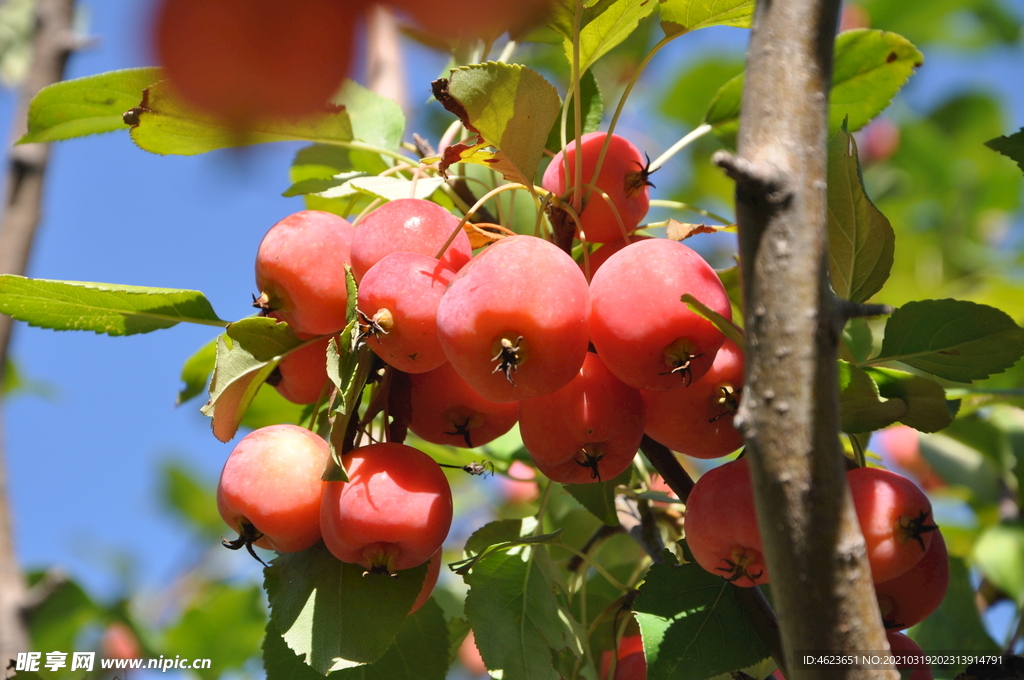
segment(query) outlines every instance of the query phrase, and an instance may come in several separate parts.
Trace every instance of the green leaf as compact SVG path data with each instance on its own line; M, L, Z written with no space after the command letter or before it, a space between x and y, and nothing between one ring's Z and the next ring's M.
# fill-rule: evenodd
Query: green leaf
M1005 522L988 528L982 533L974 547L973 559L986 577L996 586L1007 593L1020 606L1024 605L1024 522Z
M667 36L673 36L711 26L730 26L748 28L752 25L755 0L662 0L660 5L661 27Z
M601 0L584 9L580 24L580 73L587 71L599 59L628 38L642 20L653 11L656 3L645 0ZM571 31L565 38L563 44L568 62L572 64L573 50Z
M845 118L849 118L849 131L856 131L865 125L887 107L893 98L923 61L923 54L907 39L896 33L874 29L858 29L842 33L836 39L834 60L833 87L830 98L829 113L830 130L839 130Z
M129 128L123 120L125 112L138 105L144 90L161 79L161 70L156 68L136 68L114 71L78 79L63 81L43 88L31 101L28 114L28 131L17 143L50 142Z
M190 470L177 461L166 461L161 465L159 494L162 503L165 507L207 536L215 538L223 534L225 526L217 509L215 485L202 482L194 471Z
M449 647L448 634L442 610L434 600L430 599L416 612L406 617L390 647L379 659L369 664L332 672L327 676L332 680L444 680L449 664L447 651ZM304 663L286 644L272 620L268 625L263 647L263 658L268 680L319 680L322 676Z
M354 317L353 301L358 299L353 275L348 269L346 278L349 288L349 323L340 335L329 341L327 355L327 375L338 390L335 410L336 416L332 424L329 439L331 448L332 464L324 475L324 481L347 481L348 477L341 458L351 418L356 414L358 403L374 362L374 355L366 343L356 350L352 349L358 333L358 324Z
M873 336L871 328L866 319L862 317L856 317L848 321L844 328L842 336L842 341L857 362L867 361L873 350Z
M560 99L556 89L537 72L524 66L495 62L489 62L454 69L448 78L434 81L434 94L446 109L457 115L471 131L478 133L483 141L497 149L489 164L507 179L532 186L551 127L559 115Z
M919 624L906 632L923 648L926 653L941 654L949 650L960 650L964 652L999 653L999 648L985 630L975 602L975 590L972 584L971 570L964 560L954 556L949 557L949 583L946 595L938 609ZM951 669L952 675L961 672L963 667Z
M601 482L585 484L563 484L564 488L592 514L605 524L611 526L619 526L615 503L615 490L617 486L629 483L632 471L631 466L613 479Z
M999 309L967 301L946 299L910 302L895 310L887 322L880 356L870 360L871 364L898 361L941 378L958 382L971 382L1005 370L1017 362L1024 353L1024 330Z
M943 387L934 381L924 377L893 369L868 367L864 370L875 383L881 397L891 400L901 400L906 406L906 411L899 417L899 421L922 432L930 433L939 431L949 426L953 421L954 413L950 411Z
M844 120L848 117L848 131L856 132L887 107L892 99L923 59L923 55L906 39L895 33L873 29L860 29L841 33L835 43L834 70L829 110L829 129L832 134L840 129ZM704 122L710 124L725 146L735 147L739 121L744 75L742 74L724 84L710 104Z
M217 350L217 338L214 338L198 349L183 365L180 378L184 384L183 388L179 390L176 405L180 405L199 395L206 389L208 381L215 367Z
M192 155L225 148L272 142L300 140L321 143L343 143L353 141L353 128L347 112L342 108L315 117L296 120L275 120L254 124L253 128L242 132L232 129L225 124L191 110L176 99L166 82L159 82L145 89L140 103L125 114L125 120L131 124L131 137L142 150L158 154Z
M907 403L899 399L886 399L881 396L877 385L864 370L850 363L840 360L838 364L840 394L841 426L842 431L851 433L870 432L893 424L907 413Z
M30 620L30 633L33 649L44 651L63 650L69 651L77 649L75 643L84 627L99 623L102 610L77 583L69 579L56 587L33 611ZM30 583L34 584L47 577L45 573L37 573L30 576Z
M303 345L287 325L268 317L253 317L230 324L226 333L218 338L216 365L210 384L210 401L201 409L204 414L213 418L213 432L220 441L225 442L233 438L249 405L258 390L286 353Z
M116 336L144 333L172 327L182 322L224 327L228 323L218 318L205 296L196 291L84 282L33 279L12 275L1 275L0 280L0 312L33 326L58 330L84 330Z
M495 520L476 530L469 538L464 548L464 553L467 558L476 556L482 553L490 546L515 541L526 535L535 528L536 523L529 519L509 519L507 520Z
M580 640L582 635L567 606L563 587L557 580L557 573L543 546L518 545L506 550L495 550L484 554L476 563L465 579L470 588L465 603L465 613L475 633L477 645L487 668L493 671L501 670L503 680L559 680L560 675L553 667L554 654L568 649L578 658L582 658L583 650Z
M445 179L438 177L423 177L414 181L391 176L369 176L362 173L350 173L339 177L340 183L310 193L315 193L320 197L333 199L349 197L361 193L388 201L397 199L410 198L426 199L445 183ZM316 180L306 180L307 186Z
M746 344L742 330L734 323L730 320L709 307L694 297L692 294L686 293L681 296L681 301L687 305L691 310L699 314L713 323L728 339L734 343L742 350Z
M648 662L648 679L656 680L700 680L752 665L769 656L769 652L748 621L736 597L736 589L721 577L711 574L695 563L679 565L656 564L651 567L633 606L641 631Z
M828 161L828 225L830 277L833 289L840 298L860 302L866 301L880 290L889 276L893 264L895 233L889 221L873 204L865 193L858 158L856 141L845 129L840 129L829 142Z
M166 631L164 637L166 648L189 658L204 658L215 659L216 667L194 670L203 680L216 680L223 673L242 668L260 644L267 619L261 589L257 586L237 587L223 583L213 583L202 593L200 601L189 607L177 622Z
M401 143L404 132L405 118L400 105L395 101L382 96L351 80L346 80L341 92L334 100L335 104L345 107L351 122L352 134L354 139L385 150L397 151Z
M990 140L985 143L986 146L1008 157L1017 163L1021 170L1024 171L1024 127L1021 130L1008 136L1002 136Z
M581 108L582 132L584 134L598 130L602 121L604 112L604 101L596 78L590 70L581 76L580 98ZM547 139L546 148L555 153L559 152L563 147L561 140L561 112L556 118ZM572 99L568 99L563 105L567 105L571 107L566 118L566 138L567 142L575 138L575 119L573 110L575 106Z
M378 574L365 574L362 566L339 562L321 543L305 551L279 555L265 571L265 587L271 608L271 616L289 647L320 673L375 661L385 653L399 631L421 588L427 569L426 565L400 572L394 577Z

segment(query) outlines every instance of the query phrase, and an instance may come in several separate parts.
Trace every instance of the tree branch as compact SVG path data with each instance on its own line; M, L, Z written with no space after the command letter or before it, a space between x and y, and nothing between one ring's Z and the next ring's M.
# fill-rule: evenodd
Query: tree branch
M793 663L796 651L834 652L887 649L862 537L850 497L839 439L839 406L836 368L841 320L854 310L838 301L829 287L827 257L827 114L839 0L776 0L758 2L748 55L737 156L718 154L715 161L737 180L736 198L747 339L745 388L736 424L746 437L759 521L791 679L818 677L840 678L899 677L858 668L800 668Z
M44 181L49 152L48 144L32 144L12 147L6 166L3 200L3 213L0 219L0 274L24 274L40 217ZM31 61L21 91L12 129L12 142L23 135L26 130L28 104L39 90L62 79L66 62L76 44L72 28L74 0L38 0ZM13 531L2 452L2 428L0 428L0 666L6 667L9 660L19 652L29 650L29 639L24 612L27 595L24 579L17 562L13 539ZM3 381L13 321L9 316L0 315L0 385Z

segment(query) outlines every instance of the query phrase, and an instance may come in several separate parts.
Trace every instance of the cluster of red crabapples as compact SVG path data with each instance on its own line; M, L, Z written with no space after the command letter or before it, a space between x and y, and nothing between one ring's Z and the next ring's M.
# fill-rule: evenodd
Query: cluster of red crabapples
M732 304L716 273L696 252L676 241L640 237L626 244L648 209L647 168L633 146L613 135L607 159L579 216L581 235L602 244L583 265L545 239L522 235L504 237L475 254L458 218L437 204L421 199L394 199L366 215L356 226L327 212L303 211L282 219L263 237L256 260L257 304L267 316L286 322L304 344L284 357L268 380L286 399L303 404L323 402L332 387L326 372L327 343L346 327L348 306L347 269L357 283L359 328L353 346L367 345L391 373L389 403L404 413L408 429L426 441L470 448L486 444L519 422L523 440L537 467L555 482L582 483L613 478L629 467L645 433L676 451L703 458L723 456L743 443L731 424L742 379L743 355L709 320L691 311L680 299L688 293L728 319ZM321 486L319 479L327 458L320 437L284 428L308 452L306 464L290 461L271 443L286 435L277 429L257 431L242 441L225 468L220 490L222 515L242 535L236 545L258 544L284 551L300 550L322 538L337 558L385 572L420 565L438 549L451 520L451 493L438 466L428 456L397 442L358 447L343 458L353 480ZM387 508L389 516L412 515L444 530L415 529L416 536L436 535L437 540L413 550L370 529L356 538L349 536L361 507ZM257 520L254 507L272 496L285 506L300 488L307 490L303 522L290 517L280 538L269 517ZM447 510L429 513L405 500L396 478L435 479L426 492ZM572 191L556 168L574 167L574 145L554 159L543 181L552 193ZM583 172L592 172L604 134L583 137ZM270 458L254 471L241 465L251 448ZM289 493L270 492L267 477L288 478ZM379 473L398 486L381 491L372 486ZM255 494L257 502L233 499ZM416 465L431 472L409 473Z
M930 502L922 490L905 477L881 468L863 467L849 470L847 478L863 536L880 609L886 628L892 632L918 624L937 609L945 596L949 577L949 563L945 543L933 520ZM737 585L747 587L770 582L754 507L752 483L746 458L740 458L707 472L697 481L687 500L685 523L687 543L696 561L707 571L720 575Z

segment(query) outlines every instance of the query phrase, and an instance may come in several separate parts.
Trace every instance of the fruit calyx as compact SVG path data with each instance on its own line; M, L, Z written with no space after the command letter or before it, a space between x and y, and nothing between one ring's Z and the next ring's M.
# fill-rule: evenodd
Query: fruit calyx
M901 516L899 520L900 534L904 541L911 540L916 540L925 552L928 546L926 546L922 537L925 534L937 530L938 526L934 524L926 524L931 518L929 511L922 510L916 518L909 518L905 516Z
M513 375L516 371L518 366L526 360L525 346L522 346L523 336L519 334L514 342L507 336L500 337L500 346L491 361L498 362L491 374L502 372L511 385L515 386Z
M599 443L593 442L584 445L577 454L574 459L577 464L591 470L591 478L601 482L601 476L598 464L605 456L603 444Z
M248 521L243 519L239 523L240 530L237 538L233 540L229 540L222 538L222 545L231 550L238 550L244 547L251 556L266 567L269 567L256 553L253 547L253 543L263 538L264 534Z
M400 552L400 548L396 545L392 543L373 543L365 547L363 551L363 555L370 567L363 575L374 574L397 576L393 567L396 560Z
M720 571L728 582L733 583L745 577L755 584L764 574L763 570L751 574L750 566L761 561L761 556L757 551L737 545L732 552L729 558L723 558L724 567L717 567L715 571Z
M671 369L659 374L666 375L679 374L682 378L683 387L689 386L692 382L692 364L694 360L703 357L705 353L696 353L694 343L688 338L679 338L664 349L664 361Z
M650 170L651 161L648 154L645 152L646 165L641 165L639 161L634 160L633 162L640 166L640 170L628 172L625 178L625 185L626 195L630 198L647 187L657 188L649 179L651 174L657 170Z
M370 337L377 339L382 335L387 335L390 329L394 327L394 319L391 311L385 308L379 310L371 317L367 316L363 311L357 310L360 325L363 329L356 338L356 348L362 347Z

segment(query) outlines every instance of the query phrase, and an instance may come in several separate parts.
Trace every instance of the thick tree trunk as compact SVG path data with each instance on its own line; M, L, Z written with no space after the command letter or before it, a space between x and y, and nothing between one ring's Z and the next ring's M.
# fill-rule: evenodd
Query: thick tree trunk
M0 220L0 273L24 274L40 216L45 174L49 153L48 144L31 144L12 148L6 163L2 213ZM24 134L29 100L41 89L62 79L66 62L75 45L72 27L74 0L38 0L31 62L21 89L19 104L14 116L12 142ZM6 484L2 443L2 428L0 428L0 664L6 669L9 659L30 648L24 613L26 587L15 553L12 522ZM0 385L3 380L12 326L12 318L0 314Z
M862 538L850 497L840 445L836 360L846 307L835 298L828 283L826 190L829 92L839 0L762 0L758 3L748 55L737 156L721 152L714 158L737 182L736 201L745 306L747 377L737 424L745 434L754 483L756 504L787 661L787 678L862 678L899 677L893 672L852 668L800 667L796 654L887 649Z

